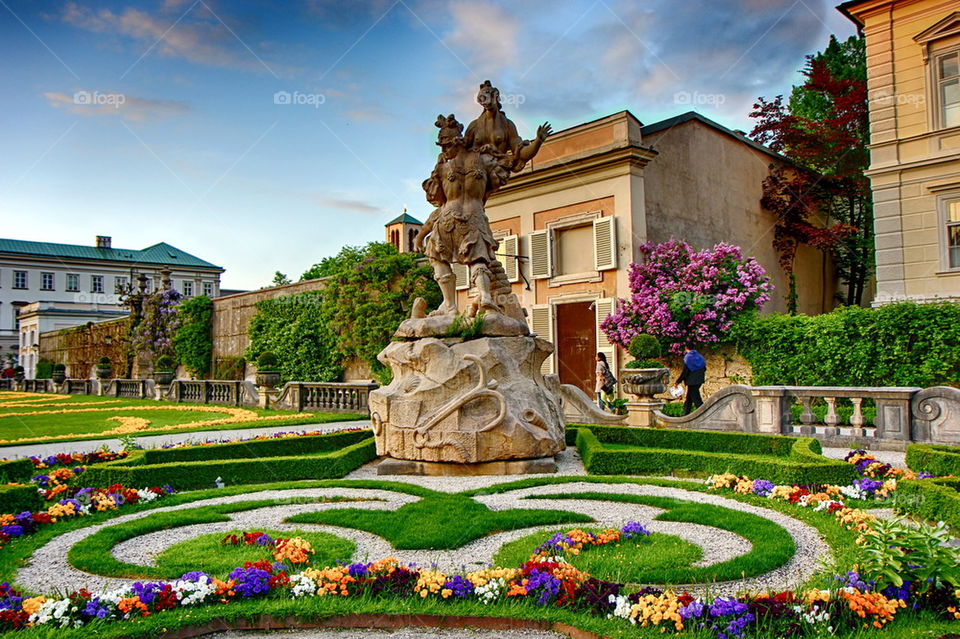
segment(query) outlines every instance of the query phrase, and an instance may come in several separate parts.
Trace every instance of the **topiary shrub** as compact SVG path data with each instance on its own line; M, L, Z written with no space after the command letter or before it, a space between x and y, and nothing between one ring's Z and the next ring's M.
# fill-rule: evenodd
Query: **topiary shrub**
M172 357L165 355L157 359L154 366L154 370L158 372L172 372L176 367L176 363Z
M108 356L103 356L98 360L98 364L102 367L106 367L111 366L111 360Z
M257 357L257 368L259 372L276 372L278 369L278 360L276 355L271 351L264 351Z
M663 368L663 362L658 359L662 353L662 349L659 341L653 335L647 334L641 334L634 337L630 342L628 351L634 360L626 364L626 368L633 368L637 369L650 368Z
M66 370L66 365L61 363L58 363L53 365L52 371L55 373L64 373Z

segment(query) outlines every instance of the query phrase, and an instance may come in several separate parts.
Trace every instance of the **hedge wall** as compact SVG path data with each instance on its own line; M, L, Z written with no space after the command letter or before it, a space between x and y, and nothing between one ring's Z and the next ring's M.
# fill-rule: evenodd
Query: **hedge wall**
M925 472L939 476L953 475L960 476L960 447L920 444L911 444L907 446L906 461L908 467L917 472Z
M361 430L346 431L314 436L302 436L234 442L219 444L167 449L150 449L143 451L143 464L147 465L169 463L269 457L303 455L324 452L335 451L360 442L372 436L370 428Z
M826 483L846 485L856 477L856 470L851 464L821 457L819 442L814 439L703 431L632 429L620 427L590 426L578 428L576 443L586 468L591 474L616 475L670 474L677 470L695 471L713 474L727 472L780 483L797 484Z
M898 482L894 505L898 512L914 515L930 521L944 521L955 531L960 529L960 478L941 478L939 479L905 480Z
M926 304L903 302L874 308L846 307L818 316L763 315L750 318L739 323L730 334L739 351L753 366L753 385L917 386L922 387L957 383L960 378L960 304L946 302Z
M0 484L26 481L38 473L30 459L26 458L0 462Z
M337 450L307 454L291 454L269 457L263 456L197 461L172 461L150 464L145 463L144 451L135 452L125 459L89 467L84 475L86 485L97 487L118 483L135 487L156 486L168 484L179 490L213 487L218 477L227 485L252 484L279 481L340 478L376 457L374 439L367 434L366 438L359 442Z
M5 514L17 514L26 511L35 512L44 508L44 501L37 491L37 487L32 485L12 484L0 486L0 513Z

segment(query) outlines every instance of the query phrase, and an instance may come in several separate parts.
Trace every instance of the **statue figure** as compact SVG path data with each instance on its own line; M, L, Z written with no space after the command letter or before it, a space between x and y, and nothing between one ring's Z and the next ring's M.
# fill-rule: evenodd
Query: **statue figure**
M435 126L440 129L437 143L442 149L430 177L423 184L427 200L436 207L420 230L414 242L415 249L424 252L430 260L443 296L443 304L430 316L454 316L458 313L455 276L450 264L457 263L470 266L473 282L479 297L470 310L471 316L478 311L509 314L515 321L524 322L515 296L510 295L503 268L494 255L500 243L493 237L484 209L488 197L508 181L511 172L520 170L536 154L551 131L549 122L540 126L535 141L523 141L514 124L503 114L498 91L488 80L480 86L477 100L484 110L463 135L463 125L452 115L438 117ZM513 298L505 303L503 297ZM494 287L500 292L494 296Z

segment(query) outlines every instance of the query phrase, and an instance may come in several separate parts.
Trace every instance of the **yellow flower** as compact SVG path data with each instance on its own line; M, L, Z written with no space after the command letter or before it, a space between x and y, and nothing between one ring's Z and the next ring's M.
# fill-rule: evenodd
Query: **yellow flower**
M22 601L22 609L29 615L34 615L47 600L47 598L43 596L36 596L38 597L27 598Z

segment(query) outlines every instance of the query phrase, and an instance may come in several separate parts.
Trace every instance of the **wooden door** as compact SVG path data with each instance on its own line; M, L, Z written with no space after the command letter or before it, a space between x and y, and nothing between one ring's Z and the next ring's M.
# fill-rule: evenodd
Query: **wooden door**
M595 393L596 367L596 352L595 313L591 302L555 304L556 323L557 368L561 383L568 383L579 387L592 397Z

